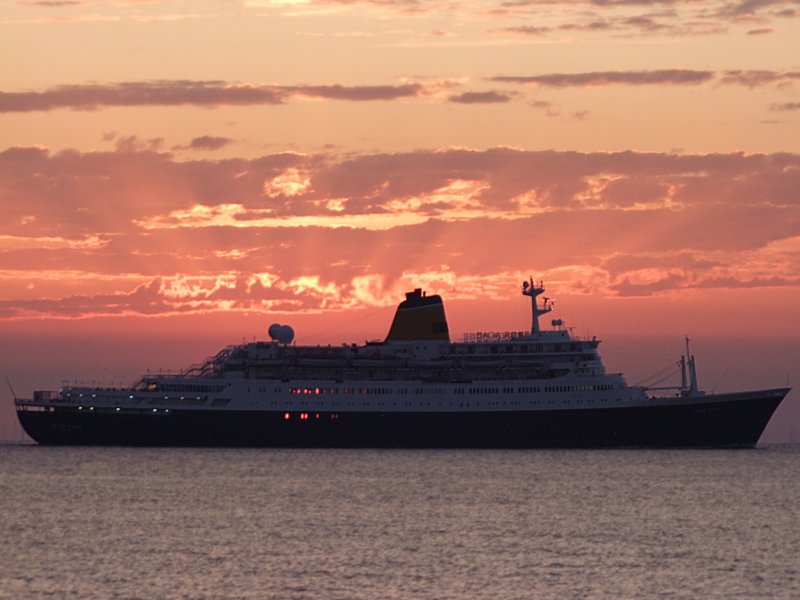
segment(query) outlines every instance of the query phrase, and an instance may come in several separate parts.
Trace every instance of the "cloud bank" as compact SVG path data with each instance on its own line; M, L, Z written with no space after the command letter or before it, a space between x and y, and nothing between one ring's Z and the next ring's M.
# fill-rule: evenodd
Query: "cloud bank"
M21 113L67 109L89 111L112 107L140 107L193 106L207 108L218 108L228 106L281 106L292 100L306 99L354 102L382 102L439 96L444 90L465 84L446 80L425 84L419 83L349 86L339 84L317 85L263 85L214 81L164 80L117 83L57 86L39 91L0 91L0 113ZM752 87L789 85L800 82L800 71L744 70L715 71L687 69L622 70L522 75L496 75L486 79L493 82L555 88L614 86L694 86L711 83ZM468 90L447 96L449 102L465 104L493 104L510 102L517 96L516 92L492 90L482 91Z
M502 148L479 151L461 149L358 155L280 153L249 159L179 161L168 153L150 150L52 154L44 148L11 148L0 154L0 200L8 215L0 225L0 318L65 318L129 314L153 315L228 310L306 312L390 304L411 284L465 298L504 295L533 270L556 284L560 293L644 296L689 290L800 286L800 156L790 155L534 152Z

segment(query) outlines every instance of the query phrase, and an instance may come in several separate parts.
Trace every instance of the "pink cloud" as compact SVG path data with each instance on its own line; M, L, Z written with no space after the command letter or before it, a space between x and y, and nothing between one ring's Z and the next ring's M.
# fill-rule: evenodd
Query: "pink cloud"
M796 195L800 185L800 158L796 155L682 155L635 153L533 152L509 149L421 151L395 154L317 155L276 154L253 159L181 161L169 154L145 149L99 153L61 152L53 155L41 148L13 148L0 153L0 201L6 214L0 229L0 311L7 319L33 315L162 314L216 310L314 310L358 304L357 282L380 272L380 289L393 290L397 282L438 272L438 283L473 278L494 289L526 271L565 273L564 287L623 295L666 293L670 288L800 285L800 209ZM47 275L47 296L37 296L37 280ZM168 294L176 280L183 292ZM72 274L59 284L57 272Z

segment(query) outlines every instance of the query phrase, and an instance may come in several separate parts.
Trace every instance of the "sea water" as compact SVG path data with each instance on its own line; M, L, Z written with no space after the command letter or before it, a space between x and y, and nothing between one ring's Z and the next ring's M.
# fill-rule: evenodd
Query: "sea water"
M324 599L731 598L800 598L800 446L769 446L747 451L406 451L53 448L30 445L0 445L0 598L151 599Z

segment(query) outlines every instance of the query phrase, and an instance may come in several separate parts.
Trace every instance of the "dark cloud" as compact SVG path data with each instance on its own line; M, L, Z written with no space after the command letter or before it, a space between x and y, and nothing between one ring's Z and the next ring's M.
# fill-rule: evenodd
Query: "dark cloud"
M75 0L42 0L38 1L21 2L21 4L28 6L32 6L50 8L57 8L79 6L84 5L86 2Z
M328 5L345 6L363 5L370 6L381 9L388 9L409 15L415 15L433 10L441 7L441 5L433 0L311 0L311 4L324 6Z
M652 253L632 254L618 253L608 258L604 259L599 263L602 268L608 272L610 276L616 280L624 278L624 273L649 269L657 269L665 271L672 269L677 271L690 272L704 271L724 266L724 261L714 259L700 252L682 250L668 253Z
M633 17L624 17L596 19L566 23L556 26L522 25L491 30L496 33L540 37L560 32L577 32L594 33L611 32L628 33L632 31L638 33L650 33L658 31L667 31L671 33L680 33L676 26L662 23L652 16L641 15ZM693 29L698 29L698 24L694 24ZM702 33L709 33L707 30ZM691 33L695 31L687 31Z
M655 281L644 283L632 283L629 277L624 277L621 282L614 283L609 286L611 290L622 296L647 296L680 288L686 286L688 280L685 275L678 273L670 273Z
M59 86L40 92L0 92L0 112L15 112L42 111L66 108L84 110L94 110L100 107L117 106L141 106L154 105L167 106L188 105L211 106L232 105L277 104L284 102L286 95L280 89L247 85L232 85L219 81L155 81L151 82L130 82L115 84L96 84Z
M789 84L800 80L800 71L746 70L731 70L720 73L704 70L673 69L638 71L614 71L567 73L550 73L534 75L514 76L505 75L490 77L490 81L561 88L568 87L583 87L617 85L696 85L715 81L727 85L743 85L751 88L778 84Z
M800 102L789 102L787 103L780 103L772 104L770 108L773 111L800 111Z
M695 282L687 273L671 273L656 281L644 283L636 283L625 277L622 281L611 284L608 288L620 296L634 297L649 296L678 289L743 289L795 286L799 283L797 278L789 278L777 276L759 277L744 280L733 277L716 277L703 278Z
M485 92L467 92L449 97L448 101L456 103L471 104L504 103L509 102L513 97L509 94L496 91L487 91Z
M517 34L531 36L541 36L549 33L553 31L553 27L548 27L529 25L524 25L520 26L509 27L493 30L494 31L500 33L504 33Z
M206 135L195 138L190 142L189 147L194 150L217 150L226 146L232 142L231 139L224 137Z
M751 70L730 70L725 72L720 76L719 81L724 84L742 85L749 87L755 87L774 84L789 83L800 80L800 71L794 71Z
M652 16L644 15L637 15L639 16L629 17L622 20L623 25L635 28L645 32L655 32L665 30L670 30L669 26L659 22Z
M114 83L59 86L42 91L16 92L0 92L0 113L11 112L47 111L59 109L94 110L103 107L140 106L171 106L190 105L206 107L217 107L229 105L276 105L285 103L289 98L296 96L355 101L388 100L419 95L424 87L418 84L363 86L321 85L293 86L262 86L214 81L163 81Z
M540 7L543 5L589 5L597 7L605 7L609 8L633 6L658 6L679 4L683 0L586 0L582 2L577 2L574 0L506 0L500 3L502 7L510 8L533 7Z
M154 279L149 283L136 287L133 291L109 294L75 295L63 298L46 298L26 300L0 300L0 318L16 318L32 316L48 316L60 318L79 318L100 315L126 315L133 314L146 315L165 314L175 312L159 293L160 279Z
M793 18L798 0L713 0L709 2L698 2L694 0L587 0L581 3L570 0L521 0L504 2L489 14L520 19L531 19L532 23L491 30L495 33L518 35L542 36L568 32L598 33L619 37L642 36L654 34L677 36L711 35L726 33L730 28L758 23L759 27L750 31L750 35L764 34L772 31L770 25L772 20L786 17ZM557 5L567 22L542 24L542 14L548 5ZM633 9L640 13L631 16Z
M378 86L344 86L336 85L296 86L288 86L280 88L289 95L300 95L309 97L342 100L357 101L390 100L406 97L414 97L423 92L424 88L421 84L407 84L394 86L390 85Z
M763 276L750 279L740 279L732 277L720 277L716 278L712 277L706 278L701 281L694 287L701 288L726 288L730 289L743 288L787 287L786 286L796 287L800 283L796 277L772 276Z
M776 7L787 7L789 5L798 4L797 0L741 0L730 2L723 2L717 10L717 14L720 16L738 18L752 16L761 12L765 9ZM782 11L787 9L781 8Z
M423 96L431 92L426 86L416 83L395 85L353 86L339 85L259 86L248 84L235 84L219 81L153 81L112 84L96 84L59 86L41 91L13 92L0 92L0 113L46 111L62 109L83 110L94 110L107 107L160 106L177 106L186 105L213 108L225 106L264 105L279 105L298 97L357 102L386 101ZM789 71L783 72L765 70L727 71L719 75L711 71L683 69L663 69L642 71L609 71L566 73L549 73L519 76L500 75L488 79L496 82L526 84L557 88L587 86L630 85L696 85L716 80L723 84L745 85L749 87L793 82L800 79L800 72ZM466 92L449 96L449 101L460 103L502 103L512 100L513 93L492 90L483 92Z
M559 116L560 112L554 105L551 101L539 100L534 100L528 103L533 108L544 111L548 117L554 117Z
M694 85L710 81L715 77L713 71L680 69L668 69L664 70L638 71L614 71L571 73L556 73L528 76L495 76L489 80L508 83L531 84L553 87L588 86L619 85Z
M157 152L164 146L164 138L152 138L147 140L143 140L137 136L133 135L130 136L116 136L112 138L107 138L109 141L113 138L117 152L122 152L129 153L150 151Z

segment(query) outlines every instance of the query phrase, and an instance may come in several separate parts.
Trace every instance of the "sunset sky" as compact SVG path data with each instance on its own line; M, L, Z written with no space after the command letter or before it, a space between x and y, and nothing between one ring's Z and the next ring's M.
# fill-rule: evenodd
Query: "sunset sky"
M543 279L560 315L578 334L601 337L609 368L625 370L632 382L675 362L689 333L708 388L776 387L800 381L800 0L191 0L11 0L0 3L0 366L20 395L75 379L129 382L147 369L178 369L243 339L264 338L270 322L292 323L299 343L339 343L384 337L402 292L418 287L443 295L452 332L529 328L529 310L518 290L523 278ZM770 426L771 441L800 441L800 393L793 391ZM0 438L18 436L7 388L0 397Z

